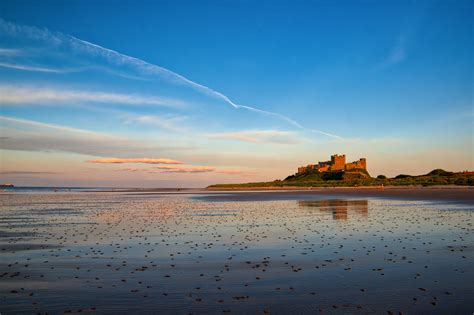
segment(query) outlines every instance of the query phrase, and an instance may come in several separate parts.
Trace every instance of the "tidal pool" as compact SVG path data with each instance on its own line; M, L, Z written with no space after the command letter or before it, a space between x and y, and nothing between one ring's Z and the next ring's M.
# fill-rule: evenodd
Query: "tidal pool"
M365 198L340 198L294 194L286 198L268 198L259 201L229 200L209 194L152 194L82 192L78 193L17 193L0 195L0 314L37 313L121 313L216 314L229 313L312 314L321 312L328 314L422 314L472 314L474 310L474 206L469 204Z

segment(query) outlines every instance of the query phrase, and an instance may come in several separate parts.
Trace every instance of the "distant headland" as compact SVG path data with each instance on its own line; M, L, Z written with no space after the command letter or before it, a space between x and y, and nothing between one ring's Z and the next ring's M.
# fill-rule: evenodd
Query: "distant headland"
M207 187L210 189L229 189L262 188L303 187L348 187L371 186L422 186L445 185L451 185L474 186L474 172L467 171L459 172L451 172L440 169L436 169L424 175L412 175L400 174L390 179L384 175L379 175L376 177L371 177L367 170L367 158L362 158L353 162L346 163L346 155L333 154L330 160L298 167L296 173L287 177L283 180L276 180L268 182L263 182L232 184L217 184Z

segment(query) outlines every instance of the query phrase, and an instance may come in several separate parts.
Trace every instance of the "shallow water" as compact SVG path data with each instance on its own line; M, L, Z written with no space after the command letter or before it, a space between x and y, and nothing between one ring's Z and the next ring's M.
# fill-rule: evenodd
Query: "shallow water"
M0 232L0 314L41 312L56 313L165 313L176 314L269 313L273 314L300 313L382 313L471 314L474 310L474 206L468 205L414 201L371 199L336 199L294 195L291 200L241 201L215 201L205 196L188 194L74 193L41 194L1 194Z

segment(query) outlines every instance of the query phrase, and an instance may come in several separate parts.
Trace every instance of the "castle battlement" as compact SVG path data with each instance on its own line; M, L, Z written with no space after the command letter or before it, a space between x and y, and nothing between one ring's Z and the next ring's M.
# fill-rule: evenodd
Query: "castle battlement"
M346 155L341 155L335 154L331 156L331 161L319 162L316 164L309 164L305 166L298 167L298 174L310 172L315 172L338 171L348 171L356 169L362 169L367 170L367 163L366 158L361 158L357 161L346 163Z

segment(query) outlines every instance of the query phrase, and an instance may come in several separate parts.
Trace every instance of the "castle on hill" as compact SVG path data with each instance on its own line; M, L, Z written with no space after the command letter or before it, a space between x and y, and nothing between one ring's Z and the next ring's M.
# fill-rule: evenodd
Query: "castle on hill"
M361 158L357 161L346 163L346 155L339 155L335 154L331 156L331 161L319 162L316 164L311 164L304 166L298 167L298 173L296 174L301 174L311 172L317 172L338 171L348 171L352 170L361 169L366 170L366 158Z

